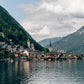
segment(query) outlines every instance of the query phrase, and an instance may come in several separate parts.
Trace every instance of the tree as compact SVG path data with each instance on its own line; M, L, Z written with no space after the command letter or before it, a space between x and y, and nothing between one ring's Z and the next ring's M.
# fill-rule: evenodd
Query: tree
M9 52L8 57L13 59L14 57L15 59L15 55L13 53Z
M49 49L47 48L44 49L44 54L49 53Z
M1 51L0 54L0 59L4 58L5 52L6 51Z

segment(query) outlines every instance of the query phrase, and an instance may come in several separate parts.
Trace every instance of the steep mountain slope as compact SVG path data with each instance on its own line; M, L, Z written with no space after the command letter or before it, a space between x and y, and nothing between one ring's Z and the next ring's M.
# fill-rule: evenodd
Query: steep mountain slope
M61 40L57 42L52 45L53 50L64 50L68 52L73 52L79 54L84 53L84 25L83 27L79 29L79 30L74 33L67 36Z
M49 45L50 39L51 39L51 42L52 44L62 39L64 37L58 37L54 38L45 39L39 42L39 44L43 46L43 47L47 47L45 46Z
M27 39L30 39L30 42L33 43L34 43L35 47L35 49L42 51L44 48L37 43L29 34L30 33L27 33L21 25L11 16L10 15L4 8L0 6L0 32L2 32L6 35L5 36L4 38L0 36L1 37L0 41L6 41L4 42L9 43L9 39L12 39L14 43L14 44L21 45L25 47L27 47Z

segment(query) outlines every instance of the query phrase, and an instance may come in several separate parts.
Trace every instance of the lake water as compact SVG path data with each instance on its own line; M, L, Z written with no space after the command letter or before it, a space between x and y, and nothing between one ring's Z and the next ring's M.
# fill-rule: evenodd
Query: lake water
M54 62L46 61L37 61L23 62L7 63L0 63L0 84L84 84L84 61L78 60L69 60L65 61L52 61Z

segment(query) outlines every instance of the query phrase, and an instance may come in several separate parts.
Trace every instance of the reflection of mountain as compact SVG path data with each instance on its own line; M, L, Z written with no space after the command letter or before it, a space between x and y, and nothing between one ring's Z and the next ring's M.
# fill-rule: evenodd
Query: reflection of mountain
M5 37L3 37L0 35L0 41L3 41L9 44L9 39L13 39L12 40L15 45L19 45L22 46L27 47L27 40L29 39L31 40L29 41L35 45L35 49L38 50L42 51L43 49L43 47L38 44L31 36L30 34L26 32L22 26L11 16L10 15L5 9L0 6L0 33L3 32L5 35Z
M61 40L57 42L52 45L53 50L64 50L68 52L72 52L80 54L80 53L84 53L84 26L77 31L76 32L65 37Z
M45 39L39 42L39 44L43 46L44 47L48 45L49 45L49 40L51 39L51 43L54 43L62 39L64 37L57 37L55 38L54 38Z

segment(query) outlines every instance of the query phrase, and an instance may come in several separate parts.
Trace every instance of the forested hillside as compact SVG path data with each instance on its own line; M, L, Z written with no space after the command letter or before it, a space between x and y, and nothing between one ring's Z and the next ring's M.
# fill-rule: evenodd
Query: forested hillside
M4 8L0 6L0 32L3 32L5 36L4 37L0 36L0 41L6 41L4 42L9 43L9 39L12 39L14 43L14 44L19 45L26 47L27 47L27 39L30 39L30 42L33 43L34 43L35 47L35 49L42 51L44 48L35 41L31 36L30 34L29 36L29 32L28 34L21 25L7 12Z

